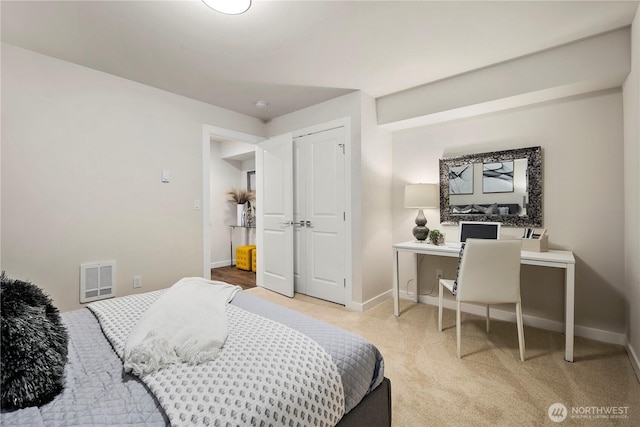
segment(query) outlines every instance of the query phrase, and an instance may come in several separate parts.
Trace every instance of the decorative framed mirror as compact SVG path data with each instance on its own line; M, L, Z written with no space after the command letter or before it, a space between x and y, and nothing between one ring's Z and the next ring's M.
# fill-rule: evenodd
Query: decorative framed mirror
M442 224L456 224L460 221L485 221L500 222L504 225L530 227L541 227L543 222L542 207L542 151L540 146L468 155L441 159L439 163L440 183L440 219Z

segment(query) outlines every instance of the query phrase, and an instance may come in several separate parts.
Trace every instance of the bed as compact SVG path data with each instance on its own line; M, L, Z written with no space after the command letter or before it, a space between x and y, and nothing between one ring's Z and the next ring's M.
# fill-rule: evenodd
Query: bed
M120 311L114 311L110 320L104 320L105 311L93 307L62 313L61 318L68 332L68 356L64 371L64 388L53 400L43 405L11 410L3 409L0 420L1 425L34 426L142 425L147 426L228 425L311 425L319 421L308 417L309 423L294 423L287 413L317 406L321 413L332 404L322 395L307 399L297 391L304 388L301 384L316 377L315 364L302 368L303 362L288 369L278 365L280 354L295 354L298 347L288 347L259 329L263 323L270 329L310 340L329 356L339 374L339 387L343 389L342 405L336 423L321 421L316 425L361 426L391 426L391 392L389 380L384 377L384 362L377 347L357 335L241 291L236 293L226 311L233 313L229 318L229 336L217 360L198 366L159 370L165 376L149 379L152 375L140 377L124 371L117 335L123 335L121 322L136 322L138 312L144 312L164 291L105 300ZM262 352L266 358L255 366L249 366L242 357ZM264 379L258 365L270 366L274 376ZM263 385L248 385L253 377L266 381ZM320 389L325 380L321 379L309 387ZM228 363L238 359L244 361L237 366ZM243 405L247 408L247 414L237 408ZM188 415L205 412L210 416Z

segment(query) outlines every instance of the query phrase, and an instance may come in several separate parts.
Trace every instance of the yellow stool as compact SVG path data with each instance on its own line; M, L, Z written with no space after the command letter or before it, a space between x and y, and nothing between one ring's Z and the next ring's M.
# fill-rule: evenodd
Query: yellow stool
M236 268L244 270L251 271L252 263L252 250L257 247L254 245L248 245L244 246L240 246L236 248Z
M251 250L252 266L251 271L253 272L257 272L257 248L255 247Z

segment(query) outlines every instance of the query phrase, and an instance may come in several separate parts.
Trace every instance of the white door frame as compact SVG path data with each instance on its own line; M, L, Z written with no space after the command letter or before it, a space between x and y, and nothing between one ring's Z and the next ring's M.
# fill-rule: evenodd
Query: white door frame
M264 140L265 138L232 130L209 125L203 124L202 145L202 175L203 179L202 194L202 218L203 240L203 277L207 279L211 278L211 242L212 238L211 221L211 200L210 177L211 173L210 152L211 137L213 136L247 143L256 144Z

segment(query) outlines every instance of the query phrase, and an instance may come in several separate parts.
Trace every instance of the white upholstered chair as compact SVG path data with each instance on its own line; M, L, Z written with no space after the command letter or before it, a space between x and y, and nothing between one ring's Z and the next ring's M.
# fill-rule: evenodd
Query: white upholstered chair
M490 304L515 303L520 354L520 358L523 362L525 348L522 317L520 286L520 273L521 241L517 240L468 239L461 252L456 280L439 279L439 297L438 330L442 331L443 288L446 288L455 295L457 305L456 310L457 354L461 358L461 302L469 302L486 304L486 324L487 334L490 330Z

